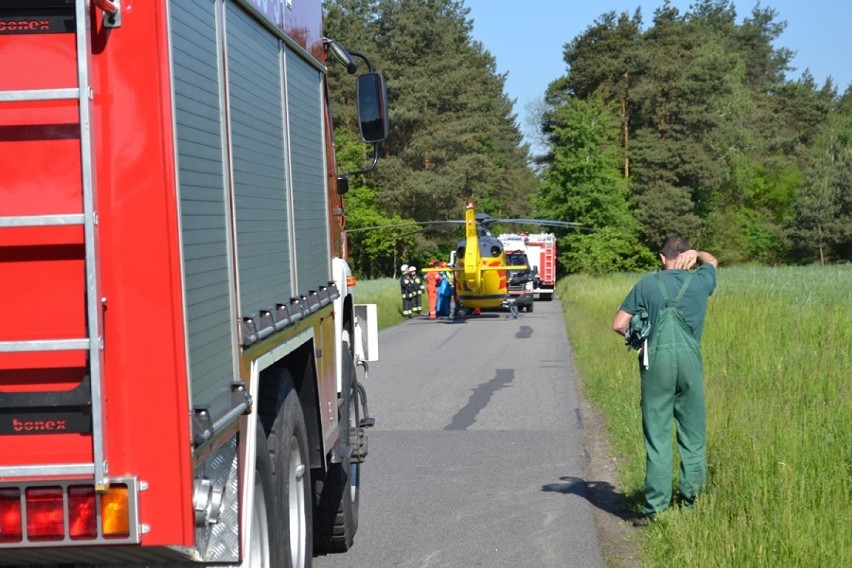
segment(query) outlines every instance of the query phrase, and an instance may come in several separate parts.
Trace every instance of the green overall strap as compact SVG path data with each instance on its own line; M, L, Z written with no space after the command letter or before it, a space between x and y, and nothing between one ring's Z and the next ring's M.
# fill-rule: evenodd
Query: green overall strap
M673 303L671 300L661 279L658 274L655 279L662 294L667 307L676 307L685 293L694 274L693 272L689 272L678 294Z

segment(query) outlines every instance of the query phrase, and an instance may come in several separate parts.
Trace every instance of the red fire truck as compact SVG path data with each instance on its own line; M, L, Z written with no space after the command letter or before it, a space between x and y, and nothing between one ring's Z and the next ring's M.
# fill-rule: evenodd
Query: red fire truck
M389 129L384 79L364 57L323 36L321 0L4 0L0 6L0 471L0 564L237 564L245 566L308 566L314 550L343 551L351 547L358 520L359 469L367 451L365 429L372 425L361 380L377 355L375 306L355 304L343 235L346 176L336 171L325 67L341 60L352 74L362 61L368 70L352 80L363 140L376 148L370 170Z
M505 233L498 236L506 251L519 251L526 254L530 268L534 272L532 292L537 299L547 301L552 300L556 283L556 244L557 240L555 234L549 233Z

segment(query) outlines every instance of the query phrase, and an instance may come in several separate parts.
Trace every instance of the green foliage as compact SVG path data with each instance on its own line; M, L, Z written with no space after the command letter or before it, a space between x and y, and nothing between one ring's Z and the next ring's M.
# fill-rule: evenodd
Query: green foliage
M594 230L590 235L570 235L560 240L560 265L568 272L587 272L598 274L611 271L628 270L644 265L643 254L648 251L639 245L636 238L638 226L630 211L627 199L628 187L626 180L621 176L622 160L614 134L618 118L611 106L606 103L601 95L593 94L587 99L568 98L562 106L550 114L550 138L554 145L552 164L546 171L536 203L537 215L551 219L575 221Z
M612 224L628 224L632 221L626 203L627 184L620 174L621 164L617 144L611 134L618 119L599 95L585 100L572 99L551 115L552 125L551 139L556 143L553 162L546 172L536 205L538 213L557 220L569 220L593 227L600 227Z
M785 79L794 52L777 44L786 26L774 9L757 6L741 19L732 0L698 0L683 12L664 1L645 26L641 12L605 12L577 37L565 39L566 74L552 80L542 101L540 131L549 148L533 170L493 55L471 37L472 22L462 0L325 0L325 34L366 55L387 77L393 134L381 147L382 158L373 174L353 177L347 202L350 228L386 224L399 220L429 221L462 218L465 201L474 200L478 210L497 216L529 216L576 221L604 234L573 235L562 240L561 269L598 272L644 266L646 250L655 250L665 237L678 233L714 252L725 263L835 262L852 260L852 125L852 90L840 97L830 80L820 87L806 70L798 80ZM459 235L429 231L409 237L387 231L372 235L350 234L352 263L359 274L390 274L401 260L417 262L444 255ZM354 81L339 65L329 64L337 156L341 171L360 170L373 150L358 141L354 109Z
M384 274L393 274L397 266L401 263L400 258L406 258L414 243L412 232L421 228L417 225L398 216L386 217L375 204L376 189L362 187L349 193L347 201L347 222L350 264L354 273L374 277ZM359 231L360 228L387 227L370 230Z
M550 103L557 107L559 101L554 99L564 92L580 99L584 99L602 88L611 98L620 100L626 97L629 91L635 84L634 72L636 63L633 55L641 37L642 18L638 9L631 18L626 12L618 15L614 12L605 13L588 28L585 33L571 40L565 47L564 58L572 72L565 78L565 83L549 90Z
M392 130L390 139L382 145L383 156L376 170L364 179L364 184L379 191L371 196L372 213L390 219L400 218L428 221L462 218L466 201L474 200L478 210L496 215L525 216L531 212L530 198L537 188L537 179L528 164L528 153L512 112L512 103L504 93L505 78L497 73L493 56L471 38L471 23L462 2L450 0L329 0L325 2L327 35L367 55L387 78ZM335 124L353 132L351 92L344 87L348 81L337 69L332 94ZM446 245L448 237L429 232L416 237L417 251L405 250L404 254L434 256ZM379 250L364 246L364 258L358 261L358 270L371 264L375 270L387 271L389 264L366 258L375 253L387 254L387 245Z
M848 106L842 106L830 115L830 119L823 127L809 155L810 167L788 226L788 234L795 244L799 257L804 260L816 260L823 264L832 260L852 260L852 109Z
M619 148L628 184L627 200L640 228L635 232L640 242L651 249L675 232L720 248L715 250L725 262L785 262L793 252L798 259L828 261L850 258L849 185L849 94L840 100L830 81L819 88L807 71L796 82L783 79L793 52L773 46L787 24L777 21L777 11L756 6L739 25L733 2L726 0L700 0L683 13L667 3L654 12L651 25L644 30L641 13L605 13L582 34L566 44L564 57L569 71L549 84L541 127L551 147L543 160L543 199L578 217L576 211L598 206L581 200L583 192L573 193L572 183L580 187L585 179L605 179L604 171L614 171L605 159L606 149L594 158L576 150L583 131L574 126L566 137L566 125L576 125L580 100L595 109L602 99L612 117L595 136Z
M852 428L848 378L852 372L852 330L846 321L846 311L852 303L852 264L827 267L735 268L719 270L719 286L710 300L702 344L708 417L708 487L693 509L674 508L658 516L658 521L644 530L644 565L709 567L848 566L852 561L847 528L852 501L849 466ZM621 490L628 496L641 491L645 462L639 406L638 368L635 353L627 353L621 340L609 330L613 314L640 274L613 274L601 279L576 274L560 281L556 292L563 298L567 329L585 393L606 416L620 466Z
M559 253L559 261L568 273L581 273L599 275L622 271L631 271L646 270L652 267L657 260L651 251L637 242L634 235L622 229L613 227L605 227L589 234L568 235L559 241L559 246L568 252Z
M695 244L707 250L717 251L716 256L723 265L745 264L777 264L784 260L785 246L783 234L780 228L758 211L742 206L733 206L715 211L708 223L709 228Z
M642 194L635 195L634 199L637 209L637 216L642 223L643 242L651 246L655 243L657 247L670 235L682 235L694 243L701 230L701 220L693 211L694 204L687 190L661 181L647 187Z

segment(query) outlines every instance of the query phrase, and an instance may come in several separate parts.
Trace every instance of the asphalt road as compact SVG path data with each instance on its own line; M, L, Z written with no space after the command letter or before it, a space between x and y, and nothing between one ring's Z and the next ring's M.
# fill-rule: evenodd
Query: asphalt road
M314 567L426 568L517 567L604 567L583 472L586 457L582 444L582 428L569 347L559 300L535 303L533 314L524 312L515 320L503 312L489 312L452 321L420 319L409 320L380 333L380 361L371 364L366 381L369 409L377 422L369 437L369 456L362 467L360 526L351 551L314 558Z

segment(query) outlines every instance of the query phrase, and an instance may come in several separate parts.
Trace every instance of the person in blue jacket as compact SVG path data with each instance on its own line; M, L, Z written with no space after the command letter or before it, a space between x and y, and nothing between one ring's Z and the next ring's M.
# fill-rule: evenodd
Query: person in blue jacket
M438 317L451 317L452 309L452 303L455 292L451 270L443 270L439 273L439 281L437 289L436 312ZM439 268L447 268L447 262L443 261L439 263Z

